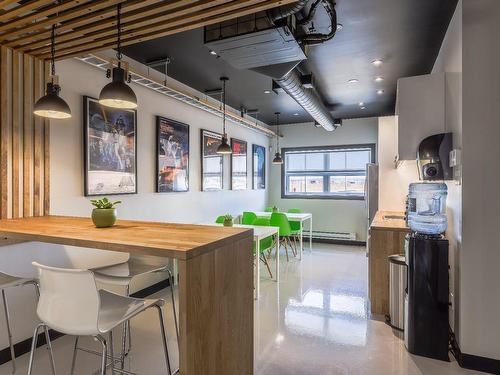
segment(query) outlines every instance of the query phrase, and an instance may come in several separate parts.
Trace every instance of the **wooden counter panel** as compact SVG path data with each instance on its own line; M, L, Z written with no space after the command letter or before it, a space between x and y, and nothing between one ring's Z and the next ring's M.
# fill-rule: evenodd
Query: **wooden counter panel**
M86 247L139 254L186 259L194 257L230 243L240 238L251 237L251 229L196 225L118 220L116 225L110 228L96 228L90 218L55 216L46 216L28 218L0 220L0 235L4 240L19 241L36 241L67 245Z
M406 231L392 230L371 230L370 235L369 270L369 295L372 314L379 314L384 315L389 314L389 267L388 256L396 254L404 254L404 246Z
M405 219L385 219L385 217L389 216L399 216L404 217L404 212L394 211L378 211L375 216L370 226L370 229L375 230L388 230L403 231L407 232L410 230L406 223Z
M180 317L180 372L184 375L225 375L253 375L253 317L254 313L253 300L253 269L252 238L248 237L192 259L179 261L180 278L179 283L179 299L180 311L188 312Z

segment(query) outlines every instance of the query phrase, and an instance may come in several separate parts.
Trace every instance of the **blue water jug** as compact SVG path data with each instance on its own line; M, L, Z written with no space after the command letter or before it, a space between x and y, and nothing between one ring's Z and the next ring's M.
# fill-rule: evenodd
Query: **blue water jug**
M446 231L447 227L446 205L447 187L446 183L412 183L409 188L408 205L408 225L414 232L431 235L437 235Z

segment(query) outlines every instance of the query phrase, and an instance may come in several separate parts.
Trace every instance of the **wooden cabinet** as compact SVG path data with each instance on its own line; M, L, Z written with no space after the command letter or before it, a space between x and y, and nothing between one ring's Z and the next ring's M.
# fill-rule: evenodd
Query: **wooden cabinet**
M398 80L397 93L396 113L398 117L397 126L397 160L415 160L418 146L423 139L431 135L444 132L446 128L445 103L445 81L446 77L445 73L438 73L434 74L402 78Z
M370 227L369 250L369 296L372 314L385 315L389 313L389 267L388 256L396 254L403 254L405 237L409 230L404 220L400 219L385 219L385 217L404 215L403 213L378 211Z

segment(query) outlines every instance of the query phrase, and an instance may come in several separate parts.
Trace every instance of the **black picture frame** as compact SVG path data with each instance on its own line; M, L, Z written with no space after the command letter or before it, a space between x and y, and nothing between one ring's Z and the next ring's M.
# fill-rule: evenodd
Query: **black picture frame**
M247 163L248 159L248 146L247 142L236 138L231 138L231 145L232 153L230 159L231 186L231 190L248 190L248 168ZM244 147L244 156L245 163L244 164L245 168L244 175L245 179L245 183L240 185L245 187L240 187L238 183L235 182L235 178L234 163L234 158L243 154L238 153L237 145L240 145Z
M224 159L223 155L217 154L215 151L222 142L222 134L204 129L200 129L200 149L201 181L200 180L201 187L201 191L221 191L224 187ZM206 172L207 168L204 161L208 162L208 158L219 161L219 170L216 172ZM216 185L212 183L210 185L206 179L213 177L214 174L221 184ZM214 166L216 165L217 161L215 161ZM208 139L212 139L209 143Z
M155 190L157 193L188 192L189 188L190 125L184 123L161 116L156 116L156 173ZM172 177L172 183L164 182L165 178L162 178L162 174L166 175L167 169ZM167 160L167 150L171 150L175 145L175 150L171 152L170 159L174 159L169 163ZM174 164L174 166L169 166L166 164ZM161 156L163 151L164 157Z
M84 196L100 196L137 194L138 190L137 167L137 111L132 109L120 109L103 106L94 97L83 96L83 122L84 180ZM120 173L117 169L125 169L130 171ZM132 119L131 129L127 122ZM133 147L128 145L133 139ZM92 142L88 142L91 136L93 138ZM121 132L127 134L122 136ZM103 130L98 129L101 126ZM114 131L105 131L110 129Z
M255 190L261 190L266 188L266 147L254 144L252 146L252 188ZM256 162L258 166L256 171ZM260 179L262 181L257 181Z

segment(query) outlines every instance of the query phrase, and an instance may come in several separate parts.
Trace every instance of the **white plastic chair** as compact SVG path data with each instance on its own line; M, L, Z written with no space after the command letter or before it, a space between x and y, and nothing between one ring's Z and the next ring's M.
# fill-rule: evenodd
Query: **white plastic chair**
M179 342L179 331L175 304L175 300L173 288L174 282L174 278L167 264L167 259L153 256L131 256L126 262L112 266L94 269L95 280L100 284L107 286L125 287L125 296L130 296L130 285L134 279L147 275L157 273L167 273L170 285L170 294L177 337L177 342ZM132 338L130 324L128 320L123 328L122 337L122 344L120 356L121 368L123 370L125 358L132 348ZM75 349L93 353L85 348L80 348L75 342Z
M33 338L28 371L28 375L32 373L37 338L40 328L51 328L68 335L83 336L92 336L100 342L102 347L101 370L101 375L106 375L108 352L111 359L110 367L113 373L119 370L114 367L113 340L112 329L127 321L148 309L154 307L158 310L165 359L168 375L172 374L170 366L166 334L164 324L162 307L165 301L161 299L140 299L123 296L103 290L98 290L93 272L88 270L70 269L65 269L46 266L33 262L33 266L38 270L39 277L40 297L37 308L37 314L42 323L36 327ZM74 352L71 372L73 373L76 361L76 349ZM104 339L107 333L109 340Z

